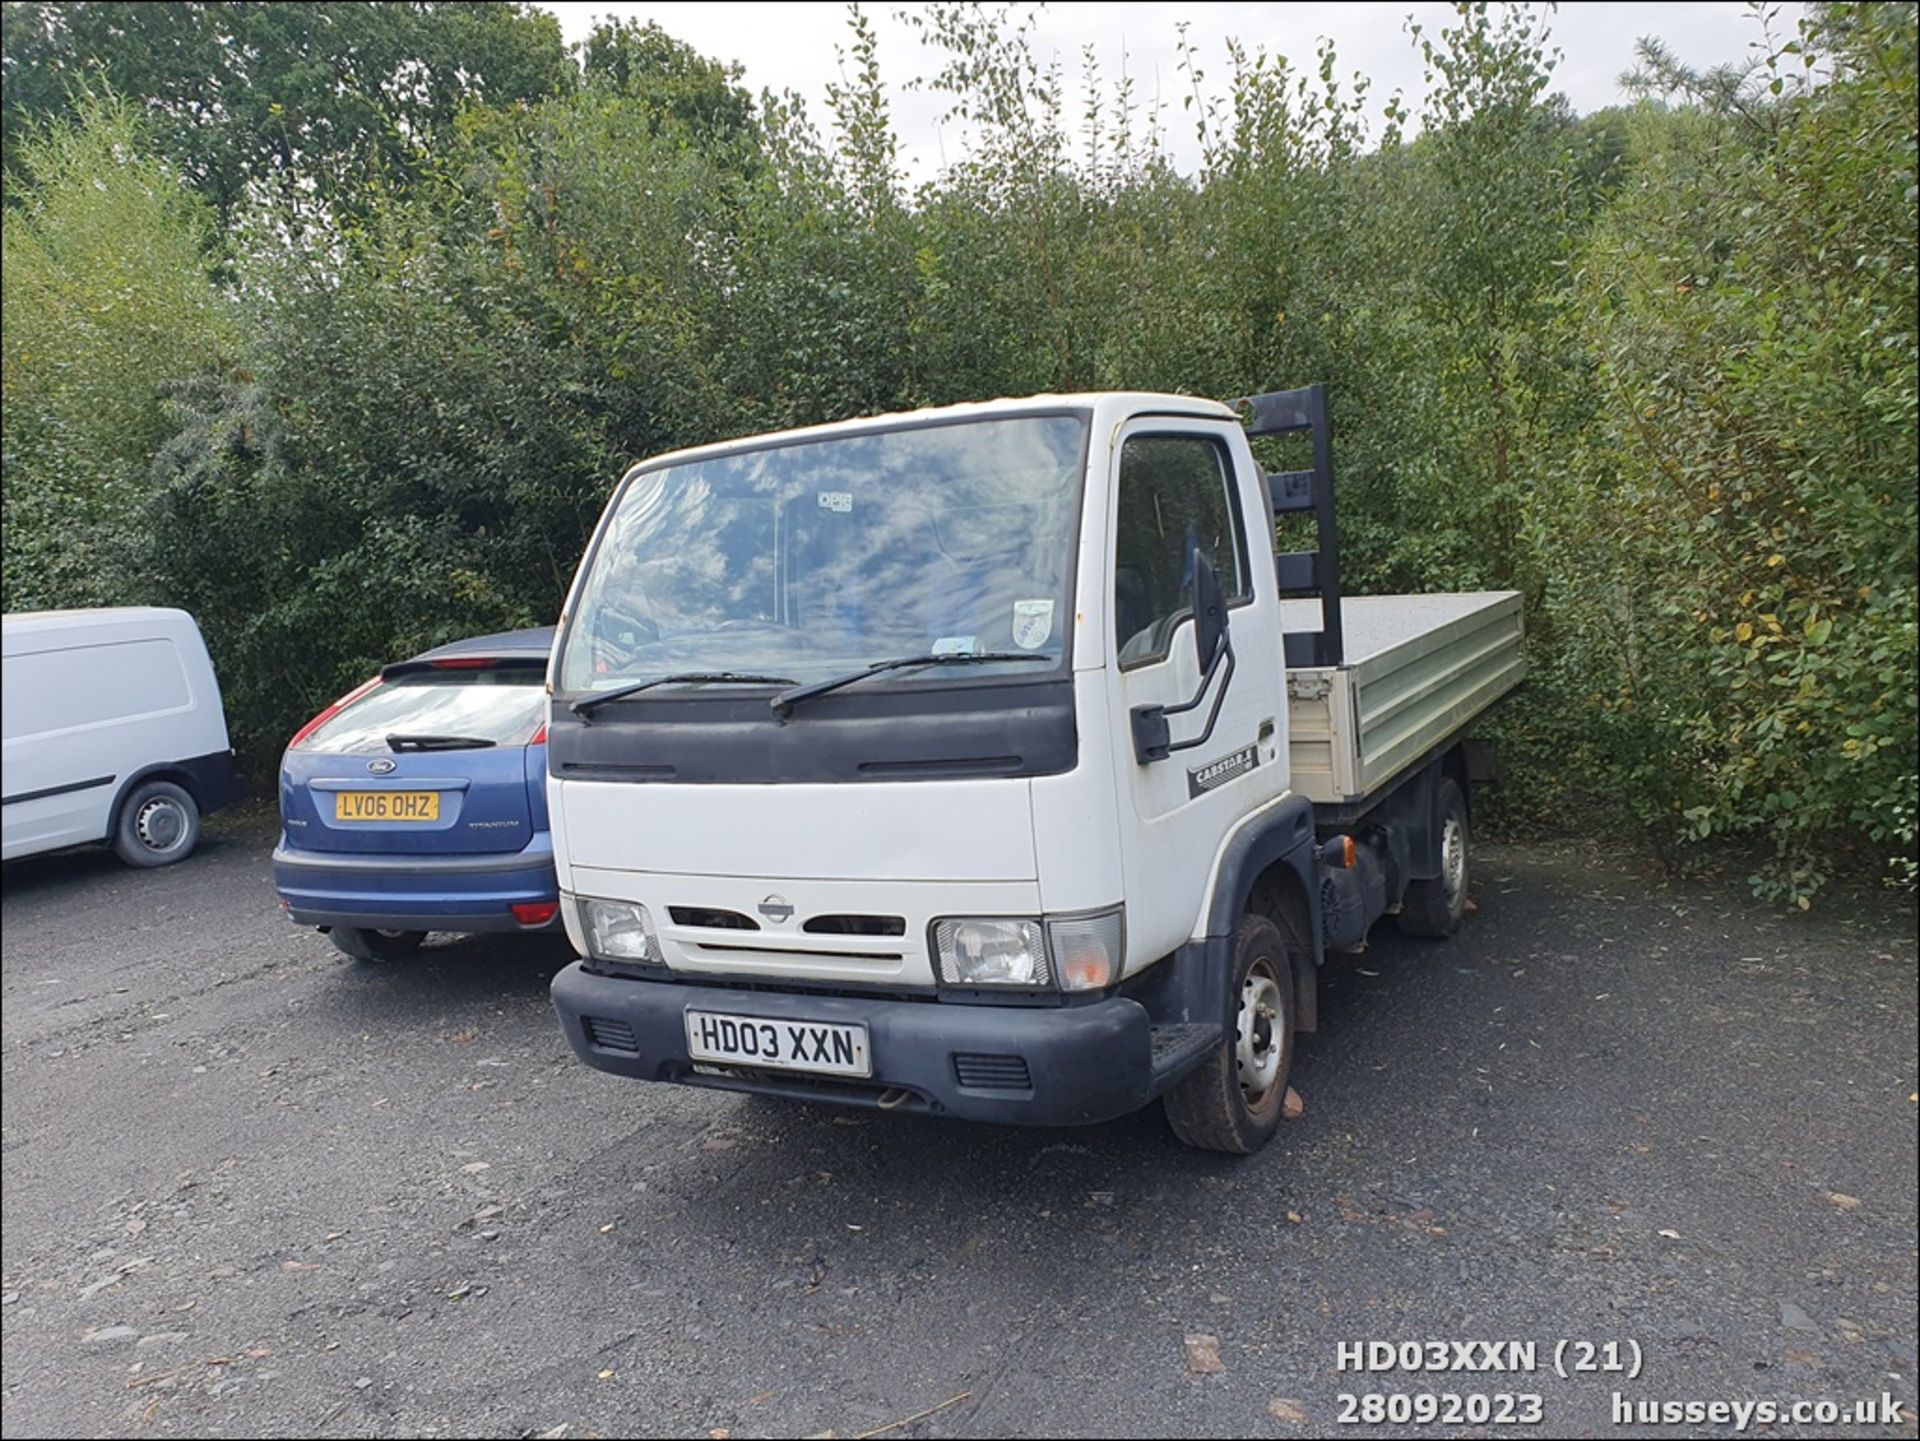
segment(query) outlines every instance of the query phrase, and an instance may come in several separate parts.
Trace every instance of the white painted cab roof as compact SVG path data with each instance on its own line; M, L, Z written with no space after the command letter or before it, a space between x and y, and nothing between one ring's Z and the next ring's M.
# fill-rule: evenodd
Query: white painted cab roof
M1026 413L1071 410L1094 415L1122 416L1132 413L1182 414L1209 419L1235 419L1236 411L1216 400L1172 393L1137 391L1098 391L1090 392L1048 393L880 414L817 425L747 435L647 457L629 467L629 471L701 459L743 448L852 435L904 424L1008 417Z

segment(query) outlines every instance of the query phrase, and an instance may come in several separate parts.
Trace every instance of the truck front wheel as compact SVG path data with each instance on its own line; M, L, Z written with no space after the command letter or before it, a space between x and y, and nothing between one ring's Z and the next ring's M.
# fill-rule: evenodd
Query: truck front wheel
M1164 1096L1163 1106L1173 1132L1190 1147L1247 1155L1262 1148L1280 1124L1294 1049L1295 994L1292 967L1301 950L1299 937L1286 934L1294 921L1284 912L1276 919L1250 914L1243 918L1234 936L1231 1031L1211 1057Z
M1450 937L1460 928L1468 898L1468 850L1470 837L1466 801L1458 782L1449 777L1442 781L1436 793L1434 819L1440 851L1441 874L1434 878L1409 882L1397 920L1400 930L1417 937L1440 938Z

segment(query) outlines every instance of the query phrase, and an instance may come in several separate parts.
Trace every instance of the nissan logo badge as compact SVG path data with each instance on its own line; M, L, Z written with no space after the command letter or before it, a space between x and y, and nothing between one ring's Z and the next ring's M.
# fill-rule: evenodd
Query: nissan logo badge
M396 762L388 758L376 758L367 763L367 770L373 774L382 775L390 773L396 768Z
M770 895L761 902L757 908L760 914L767 919L777 923L787 921L794 913L794 908L785 898L778 895Z

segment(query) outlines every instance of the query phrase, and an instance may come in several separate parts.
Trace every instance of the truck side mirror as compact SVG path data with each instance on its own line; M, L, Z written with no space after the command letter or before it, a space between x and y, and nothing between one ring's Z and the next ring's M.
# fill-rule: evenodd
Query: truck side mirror
M1225 600L1215 571L1202 549L1196 545L1193 556L1195 633L1199 669L1203 678L1207 677L1226 642L1228 622Z

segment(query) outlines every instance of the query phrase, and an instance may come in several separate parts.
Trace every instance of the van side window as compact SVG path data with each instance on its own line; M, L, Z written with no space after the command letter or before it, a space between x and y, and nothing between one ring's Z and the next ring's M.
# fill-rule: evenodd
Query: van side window
M1122 447L1118 480L1114 609L1118 661L1124 668L1166 657L1176 625L1191 613L1193 597L1192 555L1196 546L1208 557L1230 602L1249 597L1244 537L1232 484L1231 457L1219 439L1197 435L1145 435L1129 438Z

